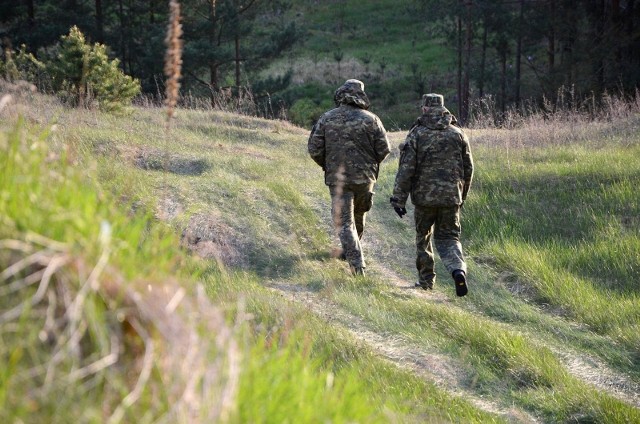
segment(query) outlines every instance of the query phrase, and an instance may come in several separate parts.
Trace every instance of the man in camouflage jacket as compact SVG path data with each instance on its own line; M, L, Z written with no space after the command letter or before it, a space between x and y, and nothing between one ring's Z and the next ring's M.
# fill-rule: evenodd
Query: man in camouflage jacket
M444 106L443 96L438 94L425 94L423 98L422 115L410 131L404 143L400 145L401 155L391 203L395 210L401 218L406 212L405 204L409 195L415 207L416 244L417 254L416 265L419 277L416 286L431 290L435 281L434 258L431 242L432 233L439 254L446 268L452 275L458 297L467 294L466 273L467 269L460 241L461 228L460 221L460 209L466 198L472 181L473 171L473 162L468 139L460 128L452 125L453 116Z
M385 130L379 118L368 110L370 101L364 91L364 85L360 80L350 79L337 89L334 95L336 107L322 115L312 129L308 142L308 151L311 157L325 171L325 184L329 186L333 223L338 232L343 250L343 258L349 262L352 273L356 275L363 275L366 266L360 242L364 230L366 214L371 208L373 203L373 187L378 175L380 164L390 152L390 147Z

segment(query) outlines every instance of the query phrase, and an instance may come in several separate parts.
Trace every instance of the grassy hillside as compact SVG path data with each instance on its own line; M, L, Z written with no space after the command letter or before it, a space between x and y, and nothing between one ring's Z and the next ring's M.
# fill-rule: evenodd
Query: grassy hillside
M331 257L337 242L329 224L328 193L320 171L306 155L307 130L282 123L207 111L179 111L173 128L166 132L162 110L137 108L123 116L64 109L49 99L28 95L2 111L2 186L0 254L2 272L0 353L7 366L0 379L1 420L49 418L62 422L73 420L151 421L167 414L177 421L288 422L330 421L335 422L634 422L640 420L640 361L638 280L640 265L639 202L634 189L640 182L640 118L636 105L630 105L611 122L530 121L517 130L470 130L469 134L476 159L477 178L463 213L463 240L470 262L470 295L457 299L447 273L440 267L434 292L411 290L415 276L412 220L399 220L387 204L397 164L397 149L383 165L364 244L369 266L367 278L352 279L345 263ZM54 257L63 254L50 289L37 290L50 263L30 259L36 251ZM76 297L89 299L75 321L65 315L65 307ZM176 358L193 358L198 367L180 367ZM27 306L16 317L5 314L23 301ZM203 346L189 357L177 346ZM405 133L392 133L392 144L397 147ZM66 397L52 396L64 387Z
M332 105L332 93L347 78L358 78L364 81L374 110L389 129L409 128L417 117L420 95L432 91L443 92L451 106L455 108L455 52L451 51L446 42L446 30L436 23L437 16L413 2L397 2L388 0L362 1L348 0L329 1L295 0L288 17L306 30L303 39L286 58L271 66L265 73L271 75L284 73L289 69L293 71L293 84L283 95L293 107L290 114L297 124L308 126L313 118L317 119L319 113Z

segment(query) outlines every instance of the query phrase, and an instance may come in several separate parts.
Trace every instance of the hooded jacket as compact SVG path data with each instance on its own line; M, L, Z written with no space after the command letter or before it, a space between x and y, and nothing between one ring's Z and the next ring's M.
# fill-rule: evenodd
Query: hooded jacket
M404 143L399 146L401 152L399 166L395 182L393 195L398 199L397 205L403 207L410 194L413 204L418 206L447 207L463 204L471 185L473 174L473 161L468 140L462 130L452 125L453 116L444 106L428 108L427 113L420 117L409 133Z
M311 157L325 172L325 183L330 186L340 184L359 184L372 183L377 180L380 164L390 152L390 147L385 130L379 118L374 114L366 110L369 106L369 101L363 90L363 84L356 80L349 80L335 92L334 99L337 107L322 115L312 129L308 142L308 151Z

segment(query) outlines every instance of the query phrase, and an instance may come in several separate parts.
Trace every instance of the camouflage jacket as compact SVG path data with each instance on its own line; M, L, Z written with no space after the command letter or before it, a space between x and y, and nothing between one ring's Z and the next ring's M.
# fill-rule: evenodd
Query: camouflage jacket
M325 172L325 184L330 185L335 185L341 182L348 184L358 184L375 182L377 178L380 164L390 152L390 147L385 130L379 118L374 114L365 110L358 105L349 103L341 103L338 107L323 114L312 129L308 142L308 151L311 157Z
M413 204L421 206L450 206L459 205L465 200L472 181L473 171L473 161L468 140L462 130L450 124L453 116L443 107L434 109L431 113L422 116L410 131L405 141L399 147L401 152L398 170L395 181L393 196L397 198L399 206L404 206L409 195Z

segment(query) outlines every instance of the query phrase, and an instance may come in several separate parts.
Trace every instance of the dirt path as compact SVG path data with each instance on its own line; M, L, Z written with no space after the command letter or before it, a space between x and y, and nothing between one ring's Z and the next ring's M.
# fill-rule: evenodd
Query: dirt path
M538 423L536 419L525 411L514 407L507 409L502 407L492 400L483 398L464 388L465 375L461 373L460 368L451 358L444 355L422 352L419 348L396 335L381 334L371 330L362 319L346 312L329 300L312 291L298 285L280 282L273 282L267 286L280 293L289 300L304 305L324 320L346 330L357 340L363 343L379 356L388 360L400 368L407 370L454 395L465 399L481 410L498 415L510 422L517 423Z
M571 375L580 380L599 389L618 399L640 408L640 385L632 381L626 376L611 369L604 363L596 358L572 350L549 346L551 350L565 366ZM385 279L402 290L412 287L401 278L390 270L379 266L374 269L383 275ZM427 298L432 302L441 303L452 303L450 299L440 293L433 291L426 292L421 290L405 290L413 296Z

